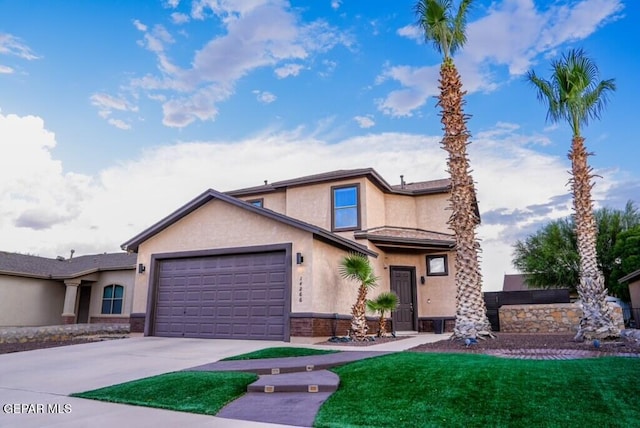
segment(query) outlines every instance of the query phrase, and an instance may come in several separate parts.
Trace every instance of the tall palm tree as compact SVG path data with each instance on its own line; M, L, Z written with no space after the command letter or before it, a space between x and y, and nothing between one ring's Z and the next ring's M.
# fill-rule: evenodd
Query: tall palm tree
M572 192L577 244L580 262L578 291L584 313L576 335L576 340L619 336L620 332L613 320L612 312L606 301L606 291L603 275L598 265L596 248L597 236L597 228L593 212L593 204L591 195L592 181L592 169L588 164L588 154L580 128L587 125L590 120L599 118L608 100L608 96L616 87L613 79L599 81L599 72L595 63L588 57L582 49L574 49L565 54L558 60L552 61L552 74L550 80L540 79L533 70L528 72L527 79L537 90L538 99L548 105L547 120L556 123L562 120L568 121L572 131L572 143L568 156L571 161L571 174L570 183Z
M367 307L370 311L379 313L378 330L377 337L383 337L387 334L386 327L386 322L385 311L393 311L397 308L399 301L397 294L393 292L382 292L375 299L366 301Z
M352 307L352 317L350 335L352 339L360 341L364 340L366 336L368 328L366 318L367 293L369 288L376 286L378 279L374 274L373 268L367 256L360 254L352 253L342 259L339 269L340 274L343 278L359 282L358 296L356 302Z
M455 280L457 288L456 301L456 318L453 337L462 338L472 338L491 335L491 328L486 313L486 308L482 294L482 279L478 255L480 248L476 233L480 220L475 208L477 204L475 186L470 173L470 167L466 147L470 136L466 123L467 117L463 109L464 104L461 78L451 56L462 47L466 41L466 14L472 0L461 0L455 14L452 0L420 0L415 6L415 12L427 42L431 42L435 48L442 56L443 61L440 68L440 93L437 104L441 109L441 121L443 125L444 135L441 145L448 155L447 165L452 185L450 204L451 214L448 223L454 233L456 246L455 271Z

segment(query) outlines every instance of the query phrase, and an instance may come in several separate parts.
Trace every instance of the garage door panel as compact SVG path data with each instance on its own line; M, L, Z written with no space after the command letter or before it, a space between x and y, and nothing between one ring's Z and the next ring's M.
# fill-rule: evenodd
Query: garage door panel
M285 314L287 264L284 250L275 252L212 256L183 259L160 260L158 269L159 275L154 326L154 333L161 336L168 335L172 336L218 338L238 338L284 340L285 330L284 320Z

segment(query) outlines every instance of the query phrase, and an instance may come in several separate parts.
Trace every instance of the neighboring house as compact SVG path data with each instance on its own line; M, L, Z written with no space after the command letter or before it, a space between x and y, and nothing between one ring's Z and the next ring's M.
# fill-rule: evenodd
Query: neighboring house
M87 255L65 259L61 257L54 259L14 253L0 252L0 326L38 326L77 323L116 322L128 323L133 297L133 284L135 276L136 256L125 253Z
M640 270L637 270L619 279L619 283L628 282L629 290L631 301L631 309L632 315L635 321L635 326L637 329L640 325Z
M352 305L356 302L357 284L340 277L338 268L343 257L354 252L369 255L380 285L369 293L371 298L383 291L394 290L400 296L400 306L392 315L392 328L397 331L429 330L435 317L455 317L454 240L447 225L450 180L407 183L391 186L374 169L335 171L223 193L210 189L122 245L123 250L137 253L142 272L136 275L131 329L155 336L288 340L292 337L314 337L346 334Z
M525 274L505 274L503 280L503 284L502 291L527 291L534 288L529 288L525 283Z

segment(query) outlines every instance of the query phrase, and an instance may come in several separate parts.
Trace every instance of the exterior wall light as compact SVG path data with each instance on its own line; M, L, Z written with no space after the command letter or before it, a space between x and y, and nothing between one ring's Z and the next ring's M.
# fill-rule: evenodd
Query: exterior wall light
M297 253L296 254L296 264L300 265L301 264L302 264L304 259L303 258L302 254L299 252Z

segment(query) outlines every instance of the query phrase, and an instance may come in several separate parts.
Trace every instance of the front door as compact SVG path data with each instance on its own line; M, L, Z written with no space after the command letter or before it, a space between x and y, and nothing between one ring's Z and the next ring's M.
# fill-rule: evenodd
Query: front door
M77 317L77 323L89 323L89 317L90 301L92 288L89 286L81 286L80 289Z
M415 268L411 267L390 267L391 283L391 291L397 294L399 303L397 309L392 314L393 327L395 331L415 331L415 314L414 310L415 304Z

